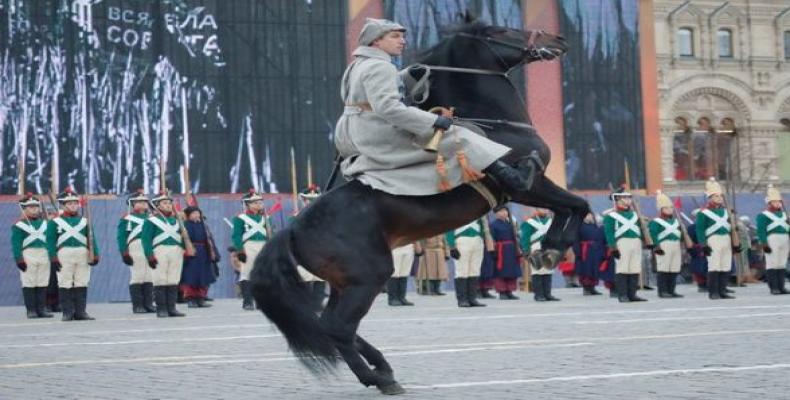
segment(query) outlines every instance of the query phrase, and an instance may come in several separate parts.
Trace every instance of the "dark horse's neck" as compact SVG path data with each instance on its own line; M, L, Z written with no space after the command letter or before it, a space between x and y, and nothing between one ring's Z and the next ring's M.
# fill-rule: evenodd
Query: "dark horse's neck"
M476 74L477 73L444 71L433 69L431 73L431 95L425 103L419 106L424 109L429 109L435 106L454 107L456 116L463 118L479 118L504 120L515 122L531 123L522 99L508 77L504 75ZM452 52L448 50L454 41L452 40L438 46L418 62L428 65L449 66L499 72L505 73L501 65L481 63L479 55ZM470 98L470 93L477 93L480 97Z

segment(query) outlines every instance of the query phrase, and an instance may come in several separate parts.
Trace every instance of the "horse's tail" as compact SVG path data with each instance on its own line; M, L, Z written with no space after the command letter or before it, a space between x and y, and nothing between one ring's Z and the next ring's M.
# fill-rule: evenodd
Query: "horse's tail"
M327 373L336 366L337 352L333 342L322 327L311 303L309 295L297 271L297 263L292 252L292 229L286 229L279 232L269 241L256 259L250 275L253 295L258 305L267 318L274 323L286 338L290 348L304 365L314 373Z

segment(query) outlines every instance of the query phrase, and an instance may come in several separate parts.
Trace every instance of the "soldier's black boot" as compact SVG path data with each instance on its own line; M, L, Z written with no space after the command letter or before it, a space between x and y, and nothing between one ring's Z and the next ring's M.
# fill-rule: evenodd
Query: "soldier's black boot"
M34 290L34 297L36 305L36 313L39 318L51 318L54 316L46 310L46 303L47 287L35 287Z
M658 294L659 298L671 298L672 296L670 293L667 277L668 278L669 273L659 272L657 274L657 284Z
M735 297L729 294L735 291L728 290L727 287L729 280L729 272L719 272L719 285L720 297L723 299L734 299Z
M536 274L532 274L530 279L533 293L534 295L534 301L543 302L548 301L544 293L543 285L543 281L540 275Z
M387 281L386 288L387 295L388 301L388 306L402 306L404 305L401 301L399 297L399 283L398 278L391 278Z
M785 295L786 294L790 294L790 291L787 290L785 285L786 283L786 275L784 269L777 269L775 273L775 283L779 291L779 294Z
M31 319L38 318L38 315L36 311L35 304L35 299L34 288L22 287L24 306L25 304L27 318Z
M156 309L157 317L162 318L169 317L167 302L167 286L154 286L154 296L156 304Z
M535 172L531 169L529 164L524 164L523 169L519 166L515 167L501 160L497 160L482 171L495 180L502 188L507 193L517 195L522 195L532 189L532 185L535 180Z
M241 293L243 301L242 308L249 311L254 309L253 298L252 298L250 282L246 280L240 282Z
M75 314L73 294L73 289L63 288L59 288L59 299L62 311L62 321L70 321L74 320Z
M552 286L552 274L542 275L543 283L543 291L544 295L548 301L559 301L562 300L556 297L555 297L551 294Z
M472 307L468 299L468 295L467 278L456 278L454 284L455 282L455 292L457 300L458 307L465 308Z
M776 285L775 275L774 272L776 270L770 269L766 269L765 272L765 279L771 295L778 295L780 294L778 289Z
M166 292L167 300L167 312L170 317L183 317L186 315L179 312L176 308L176 304L179 290L177 285L171 285L166 287L167 288Z
M406 296L408 288L408 277L399 277L398 280L399 299L404 306L413 306L414 304L406 299Z
M142 301L142 305L146 312L147 313L155 313L156 309L154 305L154 287L152 282L146 282L141 284Z
M86 312L87 298L87 287L76 287L72 289L75 308L75 313L74 320L93 320L96 319L92 317Z
M467 297L471 306L474 307L484 307L487 305L477 301L478 295L479 281L479 277L470 277L466 279L467 287Z
M631 301L629 297L629 282L628 275L624 274L616 274L615 281L615 288L617 292L619 302L623 303Z
M143 305L143 299L142 284L130 284L129 287L130 296L132 304L132 309L134 314L143 313L147 313L147 311Z
M708 272L707 277L707 284L709 296L709 299L714 300L718 300L722 298L720 294L721 293L719 287L720 282L718 272Z
M441 285L442 281L440 280L430 280L430 284L431 288L433 294L439 296L443 296L446 294L445 293L441 291Z
M685 296L676 293L677 281L677 277L678 273L670 273L668 279L667 277L667 282L669 286L670 294L673 298L681 298Z
M638 302L647 301L647 299L642 298L637 295L637 291L639 287L639 274L628 274L629 284L629 299L633 302Z

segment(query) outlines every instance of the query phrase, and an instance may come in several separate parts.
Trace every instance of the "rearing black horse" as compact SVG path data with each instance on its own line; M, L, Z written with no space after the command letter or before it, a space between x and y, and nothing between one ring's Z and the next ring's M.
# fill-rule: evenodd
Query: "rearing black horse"
M263 312L283 333L292 351L315 373L335 366L339 354L364 386L376 385L385 395L404 392L393 376L393 371L381 352L357 335L358 326L393 271L392 248L446 232L480 217L490 210L490 203L469 185L463 185L448 192L430 196L396 196L379 191L353 180L325 194L298 216L289 227L276 234L257 257L251 276L254 296ZM538 31L522 31L467 21L447 35L438 45L423 54L415 73L419 75L430 69L430 93L420 107L427 109L438 105L455 107L457 116L485 125L488 137L513 149L508 161L515 162L537 152L541 165L549 164L550 154L548 147L532 127L523 101L506 74L523 63L555 58L567 50L563 38ZM508 195L513 202L551 209L556 215L543 245L550 250L543 261L552 265L575 239L578 227L589 208L584 200L555 185L540 170L530 191L519 195L504 194L496 182L487 177L481 181L499 200ZM319 318L314 312L295 266L300 265L331 284L331 294L327 306Z

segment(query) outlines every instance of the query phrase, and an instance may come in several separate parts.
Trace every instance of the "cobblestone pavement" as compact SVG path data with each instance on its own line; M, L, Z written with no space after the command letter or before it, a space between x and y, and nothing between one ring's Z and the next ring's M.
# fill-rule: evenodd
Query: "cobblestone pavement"
M417 307L389 308L381 295L360 328L360 334L385 353L408 392L399 398L430 399L729 399L787 399L790 387L790 296L770 296L763 284L738 289L736 300L710 301L690 285L679 286L683 299L657 299L654 292L641 292L651 300L645 303L620 304L606 296L582 297L580 289L554 290L562 302L536 303L522 293L519 301L489 300L487 308L457 309L452 296L426 297L409 294ZM374 388L363 388L343 364L335 376L320 379L313 376L289 354L282 338L259 312L242 312L239 300L217 300L212 308L195 310L180 306L187 318L158 319L151 315L131 315L129 304L90 304L88 310L98 320L66 323L55 320L27 320L21 307L0 307L0 399L310 399L321 398L364 399L382 397Z

